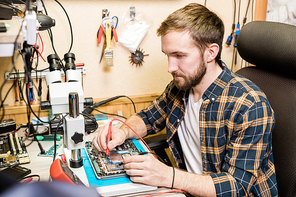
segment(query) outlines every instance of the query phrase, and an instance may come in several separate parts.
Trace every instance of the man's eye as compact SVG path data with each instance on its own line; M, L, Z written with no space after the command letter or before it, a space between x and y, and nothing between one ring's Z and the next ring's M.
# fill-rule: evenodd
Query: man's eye
M185 55L176 55L176 57L181 58Z

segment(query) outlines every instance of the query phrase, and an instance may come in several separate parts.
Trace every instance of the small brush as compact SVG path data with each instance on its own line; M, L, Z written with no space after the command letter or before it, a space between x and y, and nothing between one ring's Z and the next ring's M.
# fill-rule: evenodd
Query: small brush
M106 47L104 51L105 55L105 59L104 64L106 67L110 67L113 66L113 48L112 50L110 46L111 38L111 25L109 20L107 21L106 22L106 26L105 30L106 36Z

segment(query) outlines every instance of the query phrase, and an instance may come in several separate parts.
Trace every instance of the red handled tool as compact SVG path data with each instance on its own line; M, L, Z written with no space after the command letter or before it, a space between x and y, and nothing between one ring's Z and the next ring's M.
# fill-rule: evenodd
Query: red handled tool
M55 180L56 180L70 183L80 185L84 185L82 182L74 172L64 163L58 158L51 164L50 171L50 175L54 181Z

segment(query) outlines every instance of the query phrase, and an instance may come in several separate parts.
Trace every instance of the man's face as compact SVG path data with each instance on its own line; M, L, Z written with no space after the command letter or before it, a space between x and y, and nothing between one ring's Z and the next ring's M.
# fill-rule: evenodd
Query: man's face
M168 72L172 74L174 82L178 89L182 90L186 90L196 86L200 83L202 79L206 72L206 64L204 60L203 56L200 51L194 43L194 42L190 35L188 31L176 32L178 31L171 31L165 35L161 39L162 46L162 50L168 57Z

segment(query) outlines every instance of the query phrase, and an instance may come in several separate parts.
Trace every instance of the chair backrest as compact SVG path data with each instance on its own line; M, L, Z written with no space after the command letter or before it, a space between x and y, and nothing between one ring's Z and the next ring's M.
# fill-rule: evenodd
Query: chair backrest
M296 197L296 106L296 26L273 22L259 21L255 21L247 24L243 27L238 37L237 48L241 57L248 62L255 65L240 69L237 73L249 79L259 86L267 96L270 103L275 113L276 121L272 136L272 141L278 187L280 197Z

